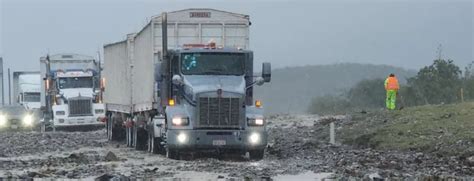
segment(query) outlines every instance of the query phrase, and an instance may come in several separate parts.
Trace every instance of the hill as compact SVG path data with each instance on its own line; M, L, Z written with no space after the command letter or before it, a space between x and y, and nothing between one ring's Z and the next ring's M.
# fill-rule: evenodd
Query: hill
M361 64L353 63L340 63L342 64L320 65L297 67L291 67L276 69L272 70L272 82L255 88L255 98L262 100L265 108L266 114L287 113L302 113L307 112L311 99L318 96L322 96L330 94L335 95L351 87L361 80L367 79L384 78L390 73L395 73L399 78L402 83L406 82L406 79L415 75L416 71L385 65Z
M438 155L447 156L455 155L466 158L471 157L470 163L474 165L474 147L472 144L474 140L474 134L471 133L474 128L474 123L472 119L474 115L474 102L466 102L462 103L437 105L430 105L411 107L402 110L392 111L374 111L366 113L353 113L351 122L343 123L339 132L339 138L343 140L343 143L361 147L367 147L384 150L408 150L429 153L434 153Z

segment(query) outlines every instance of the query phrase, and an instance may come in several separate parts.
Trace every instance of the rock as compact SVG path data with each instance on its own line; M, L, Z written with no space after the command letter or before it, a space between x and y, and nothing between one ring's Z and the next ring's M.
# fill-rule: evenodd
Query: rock
M59 175L63 176L67 174L67 171L63 170L59 170L57 171L53 174L58 175Z
M120 161L120 157L119 159L113 152L109 151L106 155L105 157L105 161L109 161L107 162L114 161Z
M74 162L78 163L85 164L89 163L89 161L87 157L84 153L73 153L69 155L68 158L69 159Z
M221 179L226 178L224 176L220 175L219 174L218 179Z
M76 176L76 174L72 171L71 171L67 173L66 176L68 178L75 178Z
M14 175L10 172L8 171L4 173L5 177L8 178L12 178L13 176Z
M32 172L28 171L27 173L28 177L32 177L32 178L36 177L39 178L48 177L48 175L42 173L36 172Z
M472 167L474 167L474 156L473 156L466 158L466 164Z
M378 173L371 173L373 174L369 174L368 177L370 179L374 181L382 181L385 179Z

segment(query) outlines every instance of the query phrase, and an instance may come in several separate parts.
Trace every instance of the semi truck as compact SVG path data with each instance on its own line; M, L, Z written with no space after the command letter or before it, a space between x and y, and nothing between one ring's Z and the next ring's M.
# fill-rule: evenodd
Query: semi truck
M13 88L12 100L16 100L16 104L22 105L26 110L35 111L39 111L41 103L40 102L40 98L41 80L39 72L27 71L14 71L13 74L13 79L12 90Z
M100 78L100 62L96 61L93 57L79 54L57 54L40 58L40 68L41 78L44 82L41 86L41 109L43 112L43 123L44 129L49 128L55 130L58 128L69 128L74 129L94 127L105 127L105 107L102 101L102 82Z
M147 150L153 153L163 153L170 159L181 159L183 155L196 152L239 153L255 160L262 159L267 143L266 121L263 112L262 102L253 98L253 86L270 82L271 76L270 63L263 63L261 75L255 76L253 66L253 52L249 50L249 27L251 23L248 15L239 14L212 9L186 9L153 16L146 26L137 33L128 34L126 40L104 45L104 76L106 84L104 92L104 101L106 105L107 127L108 140L126 140L127 145L138 150Z

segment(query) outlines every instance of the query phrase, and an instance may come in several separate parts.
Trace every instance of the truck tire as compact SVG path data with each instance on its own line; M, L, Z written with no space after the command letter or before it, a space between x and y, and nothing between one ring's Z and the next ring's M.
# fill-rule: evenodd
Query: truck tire
M152 131L150 131L148 135L148 152L155 154L160 154L164 153L163 149L161 144L162 140L161 138L155 138L154 136L154 132Z
M180 156L178 151L174 149L172 149L166 148L166 157L170 159L172 159L179 160Z
M149 152L155 154L159 154L163 153L163 152L161 144L161 140L162 142L161 138L149 138L149 145L150 143L149 150L150 148Z
M106 123L107 133L107 137L108 141L112 141L113 139L114 134L113 133L113 121L114 120L108 119Z
M147 141L148 139L147 132L144 128L140 128L136 126L134 126L134 132L133 130L134 137L133 135L134 148L137 150L146 150L147 148Z
M250 150L249 152L249 156L250 160L259 161L257 160L262 160L264 156L264 149L260 149L262 150Z
M108 141L123 141L125 138L125 131L123 127L120 125L115 123L120 122L115 116L109 115L107 118L106 124L107 136Z

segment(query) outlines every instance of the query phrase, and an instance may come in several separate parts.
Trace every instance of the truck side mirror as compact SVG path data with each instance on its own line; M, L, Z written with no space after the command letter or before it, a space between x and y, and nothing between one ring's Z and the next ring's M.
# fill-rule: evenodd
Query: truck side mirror
M265 82L270 82L271 78L271 64L268 62L264 62L262 65L262 76Z
M179 75L173 75L172 79L172 83L176 85L182 85L183 83L183 78Z

